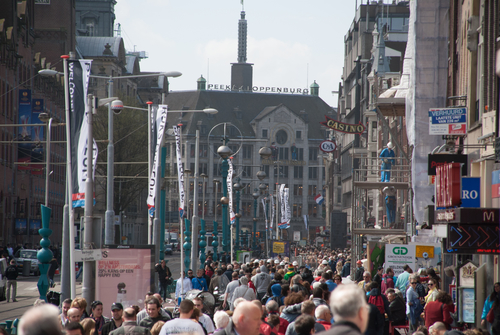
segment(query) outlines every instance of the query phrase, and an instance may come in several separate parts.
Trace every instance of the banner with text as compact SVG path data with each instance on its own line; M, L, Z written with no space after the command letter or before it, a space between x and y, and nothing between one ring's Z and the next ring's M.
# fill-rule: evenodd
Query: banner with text
M156 138L154 157L152 169L150 176L147 203L149 216L152 217L154 216L155 208L155 202L157 190L159 182L159 167L160 153L167 117L167 105L160 105L158 109L155 127L155 140Z
M102 301L104 306L111 306L114 302L118 302L125 306L137 305L142 306L145 292L152 291L154 286L154 245L137 246L129 245L111 245L102 247L102 258L96 261L96 286L95 295ZM106 310L104 315L110 316Z
M183 128L175 126L173 128L176 140L176 148L177 166L179 194L179 217L183 219L184 213L185 198L184 187L184 172L182 160L181 149L180 133Z
M235 215L233 207L233 193L232 191L233 187L232 182L233 168L232 159L228 158L230 159L227 159L229 166L229 168L227 178L227 188L229 200L230 220L230 224L234 224L235 222Z

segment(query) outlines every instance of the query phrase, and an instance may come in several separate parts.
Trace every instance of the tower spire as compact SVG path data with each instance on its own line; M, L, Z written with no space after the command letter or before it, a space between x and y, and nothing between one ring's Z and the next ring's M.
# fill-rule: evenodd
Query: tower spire
M246 63L247 57L247 21L245 18L245 11L242 10L240 15L241 15L238 25L238 63ZM243 5L243 0L242 3Z

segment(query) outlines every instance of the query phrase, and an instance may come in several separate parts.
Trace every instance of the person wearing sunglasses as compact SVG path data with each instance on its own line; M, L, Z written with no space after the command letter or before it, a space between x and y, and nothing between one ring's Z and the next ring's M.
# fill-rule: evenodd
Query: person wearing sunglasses
M409 278L410 286L407 290L406 293L407 302L406 313L408 317L409 323L409 330L411 334L418 328L420 321L420 315L423 310L422 304L420 302L418 294L416 291L416 286L418 282L418 276L413 274Z
M428 302L435 301L437 297L438 293L437 285L437 281L435 279L431 278L428 281L428 286L427 284L428 289L428 293L425 297L425 303L427 304Z

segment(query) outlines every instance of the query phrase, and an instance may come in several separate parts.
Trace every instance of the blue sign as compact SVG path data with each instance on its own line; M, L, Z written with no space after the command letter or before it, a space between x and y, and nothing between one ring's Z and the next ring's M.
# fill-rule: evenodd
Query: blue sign
M466 108L444 108L442 109L437 109L429 110L428 114L432 124L443 124L462 123L466 122Z
M462 202L461 207L468 208L477 208L481 207L480 194L480 177L462 177L462 197L461 195Z

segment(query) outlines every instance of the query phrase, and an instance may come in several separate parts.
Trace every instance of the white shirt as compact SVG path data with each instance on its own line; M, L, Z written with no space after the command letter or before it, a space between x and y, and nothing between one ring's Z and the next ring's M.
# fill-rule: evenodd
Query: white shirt
M227 294L227 301L229 304L232 300L232 296L235 289L240 285L239 280L233 280L233 281L229 283L226 287L226 291L225 294Z
M202 326L195 321L188 319L182 319L178 318L169 321L165 323L160 332L159 335L182 334L188 334L205 335Z
M204 314L203 314L199 317L199 321L203 326L207 332L209 334L210 334L214 333L215 329L213 322L208 315Z
M192 290L192 284L191 280L187 277L184 277L182 280L178 279L176 285L175 299L178 299L180 295L185 295L186 292L190 290ZM182 281L183 283L182 294L181 291L181 285Z

